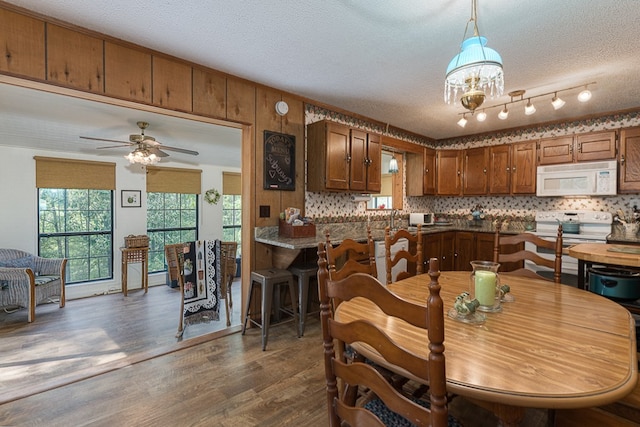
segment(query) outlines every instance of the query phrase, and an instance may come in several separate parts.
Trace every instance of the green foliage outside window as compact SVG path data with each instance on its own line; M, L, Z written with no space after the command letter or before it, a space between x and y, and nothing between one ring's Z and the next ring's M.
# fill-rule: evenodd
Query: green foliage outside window
M223 234L222 241L234 241L238 242L237 256L240 256L241 252L241 235L242 213L241 195L223 195Z
M40 256L55 258L67 258L67 270L66 284L113 278L113 237L113 196L111 190L63 189L39 189L39 215L38 220L39 248L38 252Z

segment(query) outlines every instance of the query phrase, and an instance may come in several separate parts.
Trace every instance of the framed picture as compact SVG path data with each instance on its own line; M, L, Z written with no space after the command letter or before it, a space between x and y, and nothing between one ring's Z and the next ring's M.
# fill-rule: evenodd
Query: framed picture
M121 190L121 207L141 207L141 190Z

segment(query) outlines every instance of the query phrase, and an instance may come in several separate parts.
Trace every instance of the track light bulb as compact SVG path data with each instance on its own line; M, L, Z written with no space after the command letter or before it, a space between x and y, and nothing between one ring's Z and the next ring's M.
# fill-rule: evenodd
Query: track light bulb
M561 99L562 98L557 97L557 92L552 99L552 101L551 102L554 109L557 110L561 108L565 105L566 102Z
M463 114L463 117L457 122L458 126L459 126L463 128L466 126L467 122L467 120Z
M529 98L527 104L525 107L525 114L527 115L531 115L535 113L536 111L535 105L531 104L531 102Z
M508 118L509 112L507 108L506 103L502 111L498 114L498 118L502 120L506 120Z
M584 90L580 92L578 96L578 100L581 102L586 102L590 100L592 96L591 92L586 88Z
M480 111L482 112L478 113L476 117L478 122L484 122L486 120L487 116L487 115L484 111Z

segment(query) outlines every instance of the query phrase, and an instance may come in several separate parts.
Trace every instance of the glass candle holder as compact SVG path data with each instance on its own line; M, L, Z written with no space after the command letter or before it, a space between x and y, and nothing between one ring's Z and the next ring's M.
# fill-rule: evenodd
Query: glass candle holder
M498 273L499 263L488 261L472 261L471 263L473 270L470 277L470 296L472 300L477 299L479 303L477 310L487 312L496 312L501 311L501 301L500 282Z

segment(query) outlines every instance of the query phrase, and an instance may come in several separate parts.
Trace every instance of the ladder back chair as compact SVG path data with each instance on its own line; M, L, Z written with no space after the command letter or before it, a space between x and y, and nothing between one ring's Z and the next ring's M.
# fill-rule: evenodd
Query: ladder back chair
M234 242L221 242L220 253L221 251L221 284L220 295L225 301L226 316L227 322L227 327L231 326L230 315L230 310L233 306L232 295L232 285L236 272L237 266L236 262L237 242L233 241Z
M404 229L397 230L392 237L390 227L385 227L385 249L386 271L386 282L390 283L423 273L423 267L424 261L422 247L422 242L421 225L417 224L417 231L415 235ZM392 256L391 251L391 247L403 238L407 239L409 246L408 250L400 250ZM401 260L406 260L406 271L399 271L395 278L392 277L392 270ZM411 253L411 248L415 248L415 252Z
M496 228L494 240L494 261L502 264L507 263L530 261L537 265L546 267L553 271L553 279L542 276L531 270L524 268L524 265L513 271L502 273L500 274L511 274L561 283L562 259L561 261L563 247L562 226L559 225L555 240L547 240L535 235L531 233L523 233L515 235L500 235L501 223ZM521 249L513 253L504 253L504 246L526 244L527 242L533 244L538 248L544 248L554 255L553 259L544 258L538 254L525 249Z
M165 245L165 255L169 277L170 281L177 280L179 287L181 297L180 314L178 330L177 336L181 336L184 329L184 275L184 250L187 243L179 243L177 244L173 244Z
M321 318L324 352L324 361L329 421L330 427L338 427L344 422L353 427L364 426L405 425L400 423L410 421L410 425L439 427L459 424L448 416L446 386L444 344L444 325L443 302L440 296L438 261L435 257L430 260L429 273L431 280L429 285L430 295L425 305L414 304L396 296L370 274L356 273L338 280L329 279L328 262L319 244L319 286L321 305ZM401 319L415 326L428 330L428 339L424 342L430 351L426 358L408 352L393 342L386 333L370 320L359 319L346 323L335 320L331 300L336 299L348 301L356 297L362 297L367 299L387 315ZM390 364L407 371L430 384L429 402L407 396L396 389L371 364L345 357L345 347L357 342L371 346ZM372 391L372 399L359 398L358 388Z

